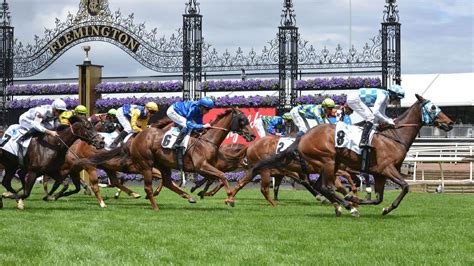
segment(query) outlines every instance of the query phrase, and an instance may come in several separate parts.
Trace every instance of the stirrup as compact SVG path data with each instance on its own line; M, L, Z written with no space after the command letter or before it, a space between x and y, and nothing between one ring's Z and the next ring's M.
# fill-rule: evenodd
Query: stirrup
M368 143L361 143L360 146L360 148L369 148L370 149L374 147Z

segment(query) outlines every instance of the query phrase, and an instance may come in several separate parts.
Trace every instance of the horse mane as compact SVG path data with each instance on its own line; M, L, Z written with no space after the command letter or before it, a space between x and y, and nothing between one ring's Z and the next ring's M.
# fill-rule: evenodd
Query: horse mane
M229 113L233 112L234 109L232 108L233 109L228 109L226 110L222 113L218 115L217 116L215 120L213 121L212 121L211 125L215 124L218 121L229 114Z
M63 124L59 125L56 129L56 131L62 131L68 128L69 126L70 125L66 125Z
M164 118L162 119L157 122L152 124L151 127L155 128L162 129L169 125L169 124L173 122L171 119L168 118Z

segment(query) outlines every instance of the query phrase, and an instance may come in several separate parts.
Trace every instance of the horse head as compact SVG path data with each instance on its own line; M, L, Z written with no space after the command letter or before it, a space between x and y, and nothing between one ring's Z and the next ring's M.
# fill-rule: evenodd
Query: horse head
M236 108L232 108L232 121L230 131L238 134L245 138L247 142L253 141L256 137L250 125L250 123L248 119L243 112L239 110Z
M425 99L421 95L416 94L421 111L422 121L423 125L433 125L445 131L449 131L454 127L454 123L448 116L443 113L441 109L429 100Z
M105 147L105 143L102 136L97 133L94 127L90 121L81 116L72 116L69 120L71 127L72 134L82 140L92 145L98 149L101 149Z

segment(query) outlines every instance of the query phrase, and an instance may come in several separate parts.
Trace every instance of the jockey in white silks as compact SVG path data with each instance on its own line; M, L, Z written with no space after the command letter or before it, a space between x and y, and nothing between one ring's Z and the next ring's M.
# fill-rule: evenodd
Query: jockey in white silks
M62 112L66 110L66 103L60 99L55 99L51 105L44 105L36 107L30 109L26 112L21 115L19 119L19 123L22 128L28 130L25 134L16 141L19 143L21 143L32 136L35 132L39 132L47 134L53 136L59 136L57 132L52 129L55 127L55 120Z
M370 132L374 124L385 123L391 125L396 125L393 119L386 116L385 111L388 105L400 99L403 99L405 95L404 89L398 85L393 85L388 90L373 88L362 88L348 95L347 100L347 105L365 120L361 138L360 145L362 152L362 156L361 175L365 178L366 184L366 190L369 194L371 192L369 175L367 172L369 168L368 161L368 155L371 148L369 141Z

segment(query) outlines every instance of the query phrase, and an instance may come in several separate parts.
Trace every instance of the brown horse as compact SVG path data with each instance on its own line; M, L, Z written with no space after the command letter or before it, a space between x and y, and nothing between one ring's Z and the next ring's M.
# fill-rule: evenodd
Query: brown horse
M54 137L47 135L43 135L32 139L27 151L25 158L25 165L24 169L26 173L24 191L22 195L15 195L18 201L18 208L23 210L24 206L23 200L29 197L37 176L44 175L48 175L56 178L60 176L60 168L64 161L67 150L77 139L81 139L90 143L98 148L102 148L104 144L102 138L97 133L90 122L79 116L73 116L69 119L71 123L69 126L60 126L57 131L60 137ZM15 169L13 172L19 167L18 160L12 165L7 164L10 156L4 156L5 152L0 152L0 161L9 169L6 173L11 172L11 169ZM11 179L13 175L7 174L4 177L4 184L8 191L14 193L11 187ZM6 157L8 160L4 160Z
M191 137L189 141L188 148L184 156L184 171L197 173L206 177L218 178L223 182L227 193L230 197L231 190L223 172L215 168L219 147L229 132L234 132L243 136L247 141L251 141L255 138L248 119L243 112L235 108L232 108L217 116L216 120L211 123L212 127L209 129L198 138ZM155 166L162 174L163 182L171 182L171 169L176 169L177 167L174 151L170 149L162 149L161 144L165 131L154 128L148 128L138 135L131 146L131 154L133 159L140 167L144 177L144 181L145 191L154 210L159 209L153 197L152 182L152 170ZM229 198L225 200L229 206L233 206L233 200Z
M245 168L250 169L259 162L276 154L278 144L281 137L270 135L251 143L245 151L245 154L239 153L233 155L229 153L221 153L225 156L230 157L235 156L234 164L228 163L223 159L221 163L223 169L219 168L218 169L226 173L224 166L226 166L228 171L232 171L236 169L240 166L237 162L241 162L245 156L246 160L247 158ZM261 192L271 206L276 206L276 204L270 196L269 190L272 179L272 175L275 179L275 183L279 185L284 176L288 176L305 187L316 197L318 194L312 187L306 175L300 171L291 173L286 171L284 172L280 172L276 171L272 173L268 171L262 171L259 173L261 176ZM238 192L238 191L248 184L253 179L247 174L244 179L239 180L232 193L233 198ZM343 170L339 170L338 176L344 176L351 183L351 191L357 196L357 189L350 174ZM347 192L338 178L336 184L337 190L344 195L347 195ZM213 196L222 186L222 182L210 192L203 195L204 196Z
M97 172L97 168L103 169L107 174L112 186L114 186L125 192L130 196L136 198L140 198L139 194L132 191L123 185L117 178L117 172L122 172L130 174L138 174L139 172L135 164L131 159L129 155L129 149L135 138L136 135L130 138L125 145L121 148L110 151L102 151L97 149L83 141L77 141L71 147L66 157L66 160L62 167L61 172L62 176L70 175L73 180L78 180L80 172L84 169L88 174L92 189L101 207L107 207L100 193L98 183ZM191 203L195 203L194 199L188 194L172 183L161 182L165 186L182 197L187 199ZM84 164L82 159L100 157L105 153L112 155L108 160L104 160L99 164ZM151 126L165 130L172 126L171 120L165 119ZM153 168L153 178L161 178L160 172ZM72 192L68 192L64 194L59 194L54 197L55 199L72 194Z
M376 200L360 200L354 196L351 200L355 203L362 204L379 204L383 201L384 187L386 178L397 184L402 188L400 194L389 207L383 209L383 215L388 214L398 206L409 190L409 186L400 173L400 168L411 145L423 125L433 125L443 130L448 131L452 129L454 123L434 104L420 96L416 95L418 100L403 114L395 120L396 126L378 131L374 136L371 144L374 148L369 157L369 173L375 177L375 186ZM335 173L343 164L352 169L360 169L361 163L361 156L350 150L343 148L335 148L335 125L321 125L312 129L303 136L288 149L277 155L256 165L252 170L251 177L263 170L269 171L280 170L299 170L293 162L298 161L295 157L300 157L306 166L308 173L322 173L321 178L316 183L317 189L332 202L343 206L350 211L353 216L359 216L359 211L345 199L338 197L332 189L335 181ZM340 215L340 207L336 206L336 215Z

